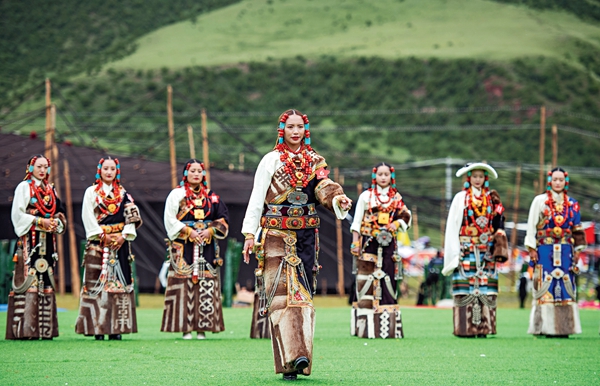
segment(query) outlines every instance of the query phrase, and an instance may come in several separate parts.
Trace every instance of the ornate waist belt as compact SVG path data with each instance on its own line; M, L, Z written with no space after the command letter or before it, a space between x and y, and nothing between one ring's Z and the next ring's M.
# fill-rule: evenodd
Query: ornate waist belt
M544 245L563 244L572 244L572 240L571 237L553 238L555 237L542 237L537 239L538 246L539 245Z
M302 216L298 217L280 216L276 217L270 216L269 217L265 216L261 217L261 226L265 228L274 229L285 229L294 230L307 229L318 228L320 225L320 218L315 215L310 216Z
M461 244L471 244L483 250L483 249L487 249L488 245L488 240L492 238L486 232L478 237L460 236L459 235L459 240ZM485 242L482 240L483 238Z
M109 234L118 233L122 231L124 227L125 223L118 223L116 224L100 225L105 234Z
M384 229L374 228L365 224L360 228L360 232L362 236L372 237L377 238L379 234L380 234L382 230L389 232L387 229L383 228ZM395 236L396 232L395 233L394 231L393 236Z
M537 237L540 238L549 237L558 238L567 237L571 235L572 233L570 229L565 229L557 226L557 227L550 228L544 229L539 229L537 232Z
M317 214L314 203L304 205L295 205L291 206L287 205L282 205L268 204L264 214L264 216L269 217L280 217L284 216L291 217L312 216Z
M207 221L199 220L197 221L182 221L182 223L193 228L197 230L203 230L207 228L209 222L210 224L211 220L205 220Z

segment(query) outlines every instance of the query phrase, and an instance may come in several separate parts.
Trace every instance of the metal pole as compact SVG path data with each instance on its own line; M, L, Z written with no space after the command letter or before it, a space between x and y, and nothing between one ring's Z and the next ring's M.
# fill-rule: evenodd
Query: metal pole
M446 207L446 211L448 211L452 200L452 160L449 156L446 159L446 181L445 186L446 184L445 193Z

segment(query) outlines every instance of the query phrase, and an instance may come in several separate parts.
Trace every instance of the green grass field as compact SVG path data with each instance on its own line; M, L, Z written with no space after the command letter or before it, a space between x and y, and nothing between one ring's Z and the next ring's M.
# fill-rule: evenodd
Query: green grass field
M580 39L600 47L600 26L587 23L568 13L551 11L535 11L527 8L481 0L404 0L353 1L339 0L246 0L239 3L201 15L196 22L184 21L157 30L139 39L137 51L132 55L112 64L107 67L145 69L168 67L175 68L197 65L217 65L274 59L291 58L300 55L309 59L325 55L340 57L377 56L388 58L408 57L473 58L496 60L507 60L519 57L544 56L572 62L573 38Z
M355 384L370 385L525 385L592 385L600 382L598 359L600 352L600 337L598 333L600 311L581 310L583 334L566 339L535 338L526 334L529 310L502 308L498 310L498 335L487 339L459 339L452 336L452 310L442 309L403 307L405 340L365 340L349 336L349 307L324 307L340 303L340 298L328 297L317 301L317 308L313 373L310 377L301 377L297 383L305 385ZM160 305L160 297L141 299L142 307L137 312L139 333L127 336L120 342L94 340L73 333L77 311L59 312L60 336L53 341L0 341L0 385L154 385L215 384L266 385L283 383L280 375L274 375L270 341L249 339L251 308L224 309L226 332L208 335L205 341L184 341L179 334L159 333L162 312L160 308L146 308ZM0 331L5 331L6 313L0 313Z

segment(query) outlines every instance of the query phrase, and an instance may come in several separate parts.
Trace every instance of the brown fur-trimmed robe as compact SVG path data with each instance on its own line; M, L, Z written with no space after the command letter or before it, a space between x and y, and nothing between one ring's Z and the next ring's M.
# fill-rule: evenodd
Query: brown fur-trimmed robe
M268 316L261 316L259 313L259 303L258 294L255 293L254 297L253 310L253 316L251 326L250 339L271 339L270 329L271 329L269 320Z
M20 339L51 339L59 335L58 329L57 312L55 293L54 272L55 261L53 257L54 251L53 233L36 230L36 245L41 242L43 233L46 241L32 253L32 232L37 228L33 227L24 235L19 238L15 253L16 260L13 275L13 285L8 298L6 333L5 339L9 340ZM66 229L67 223L63 214L64 208L53 189L56 200L57 213L53 217L59 219L64 225L62 232ZM27 212L32 215L38 215L37 209L32 205L28 205Z
M195 221L194 210L203 210L206 216L203 220L208 228L213 228L214 232L211 242L204 246L203 257L216 270L216 274L211 273L208 269L199 273L202 277L195 283L192 278L192 274L181 271L192 268L194 243L188 240L186 236L182 234L174 240L169 242L170 258L172 264L169 268L167 286L165 292L164 308L161 331L166 332L210 332L217 333L225 330L222 312L220 272L222 261L216 252L215 245L219 239L225 238L228 233L228 211L226 206L214 192L208 190L206 198L202 201L202 206L186 207L185 198L180 203L180 208L176 218L184 222ZM180 268L174 270L173 264Z
M294 360L303 356L309 360L309 366L302 370L301 374L310 376L313 362L312 357L315 312L312 301L313 285L313 268L318 265L316 251L318 247L318 234L315 229L285 230L262 228L262 239L264 255L264 281L267 294L276 288L274 297L268 311L275 366L275 373L289 373L294 371ZM333 211L333 198L344 193L342 187L322 174L317 175L317 171L326 168L325 160L318 154L312 153L312 164L313 172L306 187L301 191L309 196L307 204L321 204L329 210ZM264 202L270 204L291 205L286 196L294 190L290 185L290 176L280 167L274 174ZM275 274L284 260L281 276L278 282ZM299 280L302 265L306 276ZM255 317L253 325L258 321Z
M79 313L75 327L75 332L86 336L99 335L117 335L137 333L137 324L135 298L131 264L130 242L126 241L109 259L114 259L114 268L108 264L107 270L119 270L122 274L122 280L112 277L113 281L106 280L104 284L100 281L102 269L103 251L103 245L97 240L88 239L83 261L84 269L84 279L80 300ZM116 229L121 229L127 224L134 224L137 229L143 224L138 209L135 205L132 198L121 185L119 194L124 198L115 214L102 213L98 206L94 210L94 214L100 226L104 226L104 233L113 237L120 236L122 232ZM120 224L120 228L115 228L114 224Z

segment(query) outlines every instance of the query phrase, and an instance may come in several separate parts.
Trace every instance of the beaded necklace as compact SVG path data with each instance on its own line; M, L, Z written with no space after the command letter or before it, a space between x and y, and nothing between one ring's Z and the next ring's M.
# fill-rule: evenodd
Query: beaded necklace
M471 220L472 224L476 227L479 233L484 233L488 231L492 216L491 211L491 207L488 203L488 199L487 197L488 193L487 189L482 189L481 196L482 200L477 200L477 198L474 194L472 188L467 190L467 206L465 209L467 215ZM474 202L481 202L481 206L479 206ZM481 218L485 218L486 221L481 220L477 221ZM483 225L479 225L479 221L481 221Z
M555 201L551 192L552 191L547 191L548 199L545 203L550 209L550 215L554 222L555 226L561 227L566 221L568 212L568 208L572 205L571 204L565 191L562 192L563 196L563 203L559 204ZM546 219L546 223L550 222Z
M280 159L284 164L284 170L290 177L290 183L292 187L299 188L305 188L308 184L309 180L308 179L312 172L312 158L305 146L301 146L297 151L292 151L286 144L282 144L279 147L280 155ZM293 158L292 154L297 156Z
M100 211L104 215L113 215L117 213L122 202L123 198L120 187L114 180L113 182L112 189L114 196L113 198L107 196L103 188L102 183L98 184L95 189L96 195L96 199L97 205Z
M56 209L56 201L53 189L49 184L41 183L38 187L32 179L29 184L30 188L30 193L31 199L30 201L41 215L46 218L50 218L55 213Z
M112 182L112 189L114 197L112 198L108 197L103 188L104 181L101 178L102 166L105 161L104 157L100 159L97 166L96 179L96 187L95 189L97 206L101 213L97 218L99 220L104 216L113 215L117 213L123 200L123 197L121 193L120 178L120 164L117 158L113 159L109 157L108 160L112 160L115 164L116 174Z

